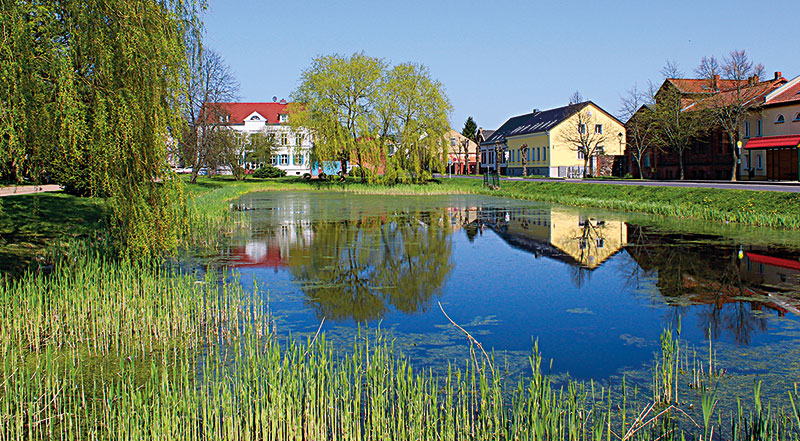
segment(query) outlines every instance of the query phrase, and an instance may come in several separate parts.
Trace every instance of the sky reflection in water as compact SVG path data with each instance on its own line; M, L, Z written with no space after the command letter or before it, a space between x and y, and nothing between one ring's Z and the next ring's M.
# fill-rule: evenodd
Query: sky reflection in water
M227 265L237 267L242 283L250 288L255 281L268 299L280 332L298 334L313 333L324 316L327 337L348 345L358 322L390 330L401 350L422 365L440 366L467 353L465 340L447 321L436 304L440 301L450 316L515 369L523 369L535 339L546 359L553 358L553 371L579 378L606 378L628 368L639 368L652 362L661 330L682 320L682 340L702 346L709 334L720 348L745 348L748 359L758 359L759 348L798 344L800 307L798 251L790 234L772 234L782 240L761 242L757 233L744 240L731 239L707 233L703 225L684 224L679 228L654 223L640 216L477 196L429 196L423 197L365 196L337 193L298 193L274 192L247 195L234 206L246 212L247 235L234 241L224 255ZM727 368L748 371L743 364Z

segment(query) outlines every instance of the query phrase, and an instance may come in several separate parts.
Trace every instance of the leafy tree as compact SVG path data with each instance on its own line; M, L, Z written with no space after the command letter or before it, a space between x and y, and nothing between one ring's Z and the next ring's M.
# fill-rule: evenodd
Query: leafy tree
M270 163L276 148L275 138L264 132L255 132L247 136L247 146L245 160L252 163L259 164L260 167Z
M178 108L182 68L186 60L185 38L199 29L199 0L114 0L38 1L22 0L5 3L0 12L0 103L0 152L4 174L18 180L25 178L37 180L45 174L74 194L111 196L111 230L134 254L175 247L180 205L179 187L170 174L166 157L170 131L177 136L181 123Z
M342 178L346 170L348 160L354 155L364 183L368 178L366 164L373 166L374 177L381 162L386 164L388 180L400 176L408 176L410 180L421 182L430 177L432 171L442 167L441 159L445 148L443 136L449 129L448 114L451 107L440 82L432 79L427 67L411 63L401 64L388 69L384 61L358 53L348 57L333 55L319 57L302 73L300 86L293 94L294 105L290 109L290 121L294 128L304 127L310 129L314 137L314 154L319 160L340 160Z
M426 182L432 175L432 171L443 168L442 159L447 150L445 135L449 130L448 114L452 108L443 90L443 85L431 77L428 69L421 64L408 63L397 65L388 72L389 82L394 84L393 90L396 94L397 104L396 125L396 136L399 146L396 156L402 168L410 174L414 182Z
M471 116L469 116L466 121L462 130L461 134L467 138L474 141L477 135L477 129L478 129L477 125Z
M292 96L295 104L290 107L290 123L294 129L307 128L313 133L315 154L320 160L338 160L341 165L341 175L344 179L351 153L355 155L357 163L363 170L365 150L374 147L374 143L359 141L371 135L370 117L374 111L385 65L383 60L367 56L362 53L356 53L349 57L342 56L337 54L319 57L313 60L312 65L301 73L300 85ZM362 174L362 181L366 181L366 176Z

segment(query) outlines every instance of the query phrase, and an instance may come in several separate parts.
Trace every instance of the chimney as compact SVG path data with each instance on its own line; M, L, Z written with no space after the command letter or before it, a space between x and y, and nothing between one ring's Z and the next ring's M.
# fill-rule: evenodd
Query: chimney
M280 104L285 104L287 103L285 99L281 99L280 102Z
M713 75L713 84L712 84L714 91L719 90L719 78L721 77L717 74L718 75Z
M759 82L759 77L757 74L753 74L748 80L749 80L748 83L752 85L753 84L755 84Z
M782 76L782 72L780 71L776 71L774 74L774 80L777 80L781 78Z
M540 109L536 108L535 107L532 111L533 114L536 114L540 113Z

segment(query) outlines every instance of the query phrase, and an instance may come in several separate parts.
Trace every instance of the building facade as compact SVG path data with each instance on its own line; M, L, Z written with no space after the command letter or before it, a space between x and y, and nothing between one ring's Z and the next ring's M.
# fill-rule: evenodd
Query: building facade
M455 130L450 129L445 138L448 151L444 161L447 166L447 172L454 174L471 174L476 173L477 167L477 144L460 133Z
M282 100L277 102L243 102L213 103L220 106L223 122L226 126L242 134L243 143L241 164L247 170L254 170L264 165L247 161L246 156L247 150L246 137L255 133L263 133L270 137L274 140L275 146L272 157L272 165L286 172L289 177L318 171L312 170L311 157L312 141L310 132L304 129L294 130L289 124L289 103Z
M743 154L740 173L744 179L763 180L800 180L800 170L798 166L798 148L800 148L800 75L766 95L763 102L747 118L742 129Z
M606 176L620 173L621 169L625 128L622 123L591 101L587 101L558 108L534 112L513 117L508 120L481 144L481 169L510 176L535 175L549 177L581 177L584 173L584 153L574 144L572 133L589 133L599 142L589 150L596 152L590 160L589 166L595 175Z

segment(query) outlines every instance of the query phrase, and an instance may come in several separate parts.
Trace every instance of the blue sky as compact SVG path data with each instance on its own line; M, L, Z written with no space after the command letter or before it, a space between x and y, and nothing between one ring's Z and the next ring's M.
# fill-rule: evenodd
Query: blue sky
M239 78L241 101L269 101L274 96L287 99L298 83L299 76L315 56L333 53L350 54L361 51L392 63L419 62L429 67L433 76L442 82L453 105L450 124L459 131L470 114L482 128L495 129L510 116L565 105L575 89L614 115L620 107L620 97L635 84L645 85L648 79L661 82L660 68L672 58L690 76L703 55L723 56L733 49L744 49L755 60L764 64L769 75L778 70L789 79L800 74L800 52L796 10L787 4L726 1L615 2L461 1L311 1L211 0L205 19L208 45L221 54Z

